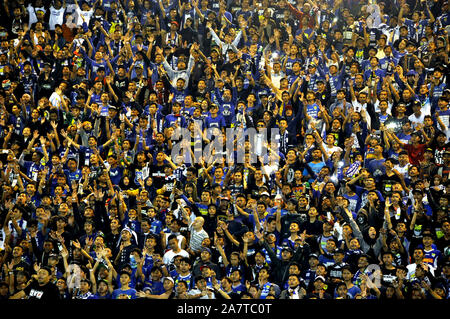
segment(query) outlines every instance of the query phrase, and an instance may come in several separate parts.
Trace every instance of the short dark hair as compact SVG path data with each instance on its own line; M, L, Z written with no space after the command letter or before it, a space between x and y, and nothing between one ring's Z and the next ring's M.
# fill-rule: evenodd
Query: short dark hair
M169 234L168 241L169 241L173 239L176 239L178 242L177 236L175 234L171 234L170 236Z

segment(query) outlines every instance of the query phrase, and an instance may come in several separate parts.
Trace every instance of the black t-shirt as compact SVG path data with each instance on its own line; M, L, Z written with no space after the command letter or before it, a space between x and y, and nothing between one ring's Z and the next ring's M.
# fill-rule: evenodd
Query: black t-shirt
M117 74L114 78L114 82L113 83L115 87L119 90L120 90L121 94L124 94L126 91L128 87L129 81L128 77L120 78Z
M16 265L15 265L13 269L16 275L17 275L17 272L20 271L30 272L31 268L30 264L23 260L22 260Z
M437 239L436 242L437 249L443 253L446 249L446 248L450 247L450 239L446 239L444 235L443 237Z
M153 184L157 189L162 188L163 184L164 186L165 174L164 172L165 166L151 165L151 176L153 179Z
M384 286L386 286L393 283L397 278L396 273L396 268L392 269L388 269L383 266L381 269L382 274L381 283Z
M378 182L378 185L377 189L379 189L385 197L388 196L392 195L392 188L393 184L398 183L402 182L401 181L400 177L398 176L394 173L393 175L389 176L385 173L386 174L381 175Z
M50 282L43 286L40 286L38 282L36 280L32 280L34 281L27 287L26 287L24 291L28 297L28 299L39 300L49 301L53 300L57 300L61 299L59 291L56 285Z
M396 134L402 131L402 127L404 123L409 119L407 118L409 117L405 116L402 118L393 117L385 121L384 125L388 127L390 123L392 127L393 126L394 133L396 133Z

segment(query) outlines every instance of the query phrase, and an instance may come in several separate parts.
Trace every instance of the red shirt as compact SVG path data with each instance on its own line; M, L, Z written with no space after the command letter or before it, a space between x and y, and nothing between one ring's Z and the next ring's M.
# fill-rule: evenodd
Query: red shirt
M403 146L408 152L410 164L417 165L421 164L419 162L424 160L424 156L423 158L425 147L426 149L426 144L419 144L415 146L411 144L407 144Z

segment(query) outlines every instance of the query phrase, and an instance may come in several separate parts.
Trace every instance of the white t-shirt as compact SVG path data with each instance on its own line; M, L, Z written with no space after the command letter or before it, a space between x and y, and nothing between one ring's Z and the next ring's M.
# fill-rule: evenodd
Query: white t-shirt
M402 167L398 164L394 166L394 169L398 171L400 174L404 176L404 178L409 178L408 171L409 168L411 164L409 163L406 164L406 165Z
M46 11L45 7L33 7L30 3L27 8L26 8L29 14L29 27L32 27L30 26L38 21L36 14L36 12L40 10L46 13Z
M77 7L76 10L75 10L78 16L77 17L77 26L81 26L83 23L85 21L88 26L89 24L90 19L94 13L94 10L92 9L88 11L84 11ZM84 21L83 22L82 16L84 17Z
M408 118L411 122L412 128L415 129L418 124L422 124L424 121L424 117L427 116L423 113L422 113L417 117L413 112Z
M2 250L6 249L4 248L4 244L6 236L6 235L3 228L1 229L0 230L0 249Z
M375 113L379 113L381 112L379 108L380 101L378 99L374 104L374 109ZM386 111L387 114L392 115L392 103L388 102L388 107Z
M407 270L406 280L410 281L415 278L415 272L418 264L414 263L406 266ZM430 267L428 267L431 274L434 275L434 269L432 266L428 265Z
M183 257L189 257L189 253L186 251L182 249L177 253L176 253L172 250L170 250L165 253L163 257L163 263L167 265L169 265L173 263L173 259L174 257L179 255Z
M188 295L194 296L199 294L202 292L199 289L195 288L196 289L189 290ZM214 292L212 292L211 297L212 298L210 298L208 294L206 294L205 296L201 296L200 298L197 299L212 299L216 299Z
M63 23L63 21L65 9L66 8L62 7L59 9L55 9L52 5L50 8L49 27L50 30L55 30L55 25L57 24L62 25Z
M331 147L328 147L323 141L323 146L325 151L326 151L328 157L331 157L334 152L339 151L341 152L341 155L343 151L341 147L335 146L335 145Z
M181 249L182 246L181 245L183 240L186 240L185 236L184 236L180 234L179 234L175 237L177 237L178 242L180 246ZM168 244L168 240L169 236L173 233L166 233L165 236L165 240L166 248Z
M19 234L16 230L14 226L12 221L10 220L8 223L8 227L10 231L12 236L16 239L16 241L20 238ZM27 221L23 219L17 221L18 226L22 229L22 232L26 232L27 226Z
M275 87L279 88L280 86L280 82L282 78L286 76L284 72L280 72L277 74L274 72L271 73L271 77L272 83L273 83Z
M62 108L62 100L60 96L55 92L53 92L49 99L49 102L55 107L59 109Z

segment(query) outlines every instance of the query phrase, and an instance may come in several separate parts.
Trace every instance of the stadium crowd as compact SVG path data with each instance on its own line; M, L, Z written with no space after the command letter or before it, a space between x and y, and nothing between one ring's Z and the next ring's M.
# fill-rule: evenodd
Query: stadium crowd
M448 0L283 0L279 1L257 0L95 0L3 0L0 6L0 184L0 299L305 299L449 299L450 261L450 230L449 209L450 187L450 121L448 76L450 16ZM241 133L229 140L229 128Z

